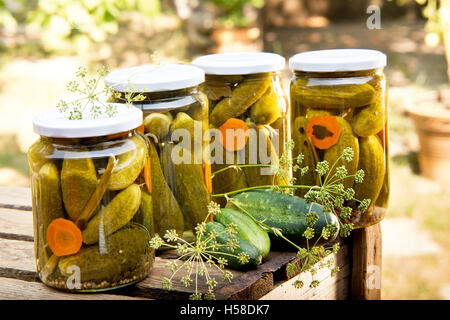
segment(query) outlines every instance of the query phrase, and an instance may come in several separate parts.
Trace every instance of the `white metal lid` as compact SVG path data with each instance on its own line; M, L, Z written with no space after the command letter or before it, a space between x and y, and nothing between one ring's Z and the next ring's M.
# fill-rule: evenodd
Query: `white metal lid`
M67 114L59 112L56 108L48 110L36 116L33 120L34 131L41 136L59 138L80 138L102 136L128 131L138 128L143 123L143 114L140 109L128 106L124 104L116 104L108 103L108 105L112 105L116 107L117 113L110 117L103 113L99 117L95 118L91 117L87 112L83 112L82 120L69 120Z
M228 53L204 55L193 60L191 64L204 70L206 74L225 75L250 74L266 72L272 72L282 70L285 66L285 58L277 54L264 52L242 52L237 53Z
M145 65L119 69L111 72L105 76L104 80L106 84L112 86L116 91L123 92L131 91L146 92L154 92L175 90L194 87L204 82L205 76L204 71L191 65L175 64L164 64L160 65Z
M377 50L361 49L333 49L331 50L321 50L304 52L295 55L289 59L289 65L292 71L320 72L355 71L367 70L385 67L387 63L387 58L385 54Z

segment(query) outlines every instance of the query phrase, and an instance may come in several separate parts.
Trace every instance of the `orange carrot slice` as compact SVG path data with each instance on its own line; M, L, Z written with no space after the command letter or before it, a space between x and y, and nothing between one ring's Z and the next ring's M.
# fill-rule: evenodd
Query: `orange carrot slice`
M239 119L234 118L230 118L219 128L222 134L222 138L221 142L224 148L229 151L237 151L243 149L248 141L249 129L245 122ZM231 138L233 139L227 139L227 133Z
M55 256L63 256L75 254L80 250L82 243L82 234L80 230L75 223L70 220L62 218L58 218L51 222L47 229L47 242L50 248Z
M205 184L209 193L212 193L212 185L211 168L211 163L210 165L209 163L204 166L204 176Z
M307 125L307 134L311 139L315 147L322 149L327 149L331 147L337 143L339 139L342 129L338 122L334 116L313 116L309 121Z
M147 187L148 192L151 194L152 192L151 171L151 163L150 156L148 156L144 168L144 177L145 183Z

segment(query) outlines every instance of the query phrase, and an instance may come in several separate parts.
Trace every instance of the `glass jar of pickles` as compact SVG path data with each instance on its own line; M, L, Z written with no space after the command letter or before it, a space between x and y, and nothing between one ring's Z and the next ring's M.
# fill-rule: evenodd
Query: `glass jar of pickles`
M149 241L153 234L152 197L146 184L145 172L148 165L148 140L136 130L142 123L142 111L118 105L114 116L87 117L80 120L71 120L56 108L38 115L34 120L34 130L42 137L29 148L28 157L32 180L32 198L36 264L39 277L47 285L64 290L85 292L107 290L131 284L144 279L152 268L155 251L149 247Z
M176 230L179 236L190 237L198 224L204 221L208 213L208 205L210 201L211 183L211 169L207 150L208 146L208 102L204 94L200 92L199 87L204 81L204 72L192 66L177 64L168 64L157 66L140 66L113 71L105 77L105 83L113 88L111 100L118 103L122 103L126 101L125 95L130 94L139 95L142 99L134 100L133 105L143 111L144 132L150 139L149 155L151 167L151 183L155 232L162 236L169 230Z
M350 178L335 182L342 183L345 188L353 188L355 200L347 201L346 206L352 207L352 216L348 219L356 228L370 226L382 220L386 211L389 195L389 169L388 146L387 85L383 69L386 64L386 56L379 51L358 49L338 49L306 52L295 55L289 60L290 67L294 74L290 85L291 108L291 122L292 136L294 144L293 159L301 153L304 157L302 165L314 169L317 162L326 160L330 167L329 177L335 177L337 167L344 165ZM300 170L294 173L297 183L307 185L316 185L320 182L315 170L308 170L306 174L301 175ZM353 150L353 159L349 163L340 157L347 146ZM364 172L364 179L362 183L354 183L354 175L361 168ZM360 210L360 201L366 200L369 204L367 210ZM297 191L296 195L303 196L306 191Z
M280 71L285 67L285 59L277 54L257 52L214 54L199 57L193 60L192 64L204 70L206 74L204 89L210 105L209 120L212 138L211 145L215 145L211 154L212 172L218 172L212 176L213 192L215 196L214 200L222 205L226 203L225 198L220 196L226 193L254 186L264 186L286 184L289 174L281 177L273 169L279 165L279 158L284 151L286 142L289 138L288 101L282 86ZM226 166L243 165L237 170L226 170Z

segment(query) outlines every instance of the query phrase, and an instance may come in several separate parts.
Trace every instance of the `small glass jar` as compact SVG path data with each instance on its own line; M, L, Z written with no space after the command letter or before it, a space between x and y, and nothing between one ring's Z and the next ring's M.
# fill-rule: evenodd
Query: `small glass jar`
M355 228L366 227L380 222L384 217L387 207L389 196L388 118L387 113L387 84L383 69L386 64L386 56L379 51L358 49L338 49L306 52L295 55L289 60L290 67L294 74L290 85L292 138L295 146L292 155L294 159L301 153L304 157L302 165L314 168L318 161L328 160L330 168L335 165L330 175L335 180L330 183L342 183L345 188L353 188L355 192L354 196L356 200L346 201L345 205L353 208L351 218L345 221L354 223ZM297 184L310 185L319 185L320 181L315 170L309 170L303 176L298 169L294 174ZM344 164L349 175L353 177L339 180L335 177L336 168ZM353 160L347 163L340 157L346 147L351 147L354 153ZM356 183L353 175L360 169L364 170L364 182ZM370 204L367 210L363 212L359 209L360 201L370 198ZM295 194L303 197L306 191L298 189Z
M76 120L70 120L56 109L42 113L34 119L34 129L41 137L29 148L28 157L31 175L35 255L38 275L44 284L60 289L79 292L92 292L108 290L135 283L145 278L153 266L154 250L150 248L149 241L153 234L153 221L151 199L144 173L148 157L148 139L136 130L142 123L142 111L117 104L115 116Z
M204 70L206 74L204 89L209 101L210 107L209 120L211 133L214 138L211 143L215 143L215 153L211 153L212 173L222 170L213 176L213 193L217 196L213 199L223 206L226 202L222 194L250 187L288 184L287 182L290 177L290 170L285 174L278 174L273 168L279 167L279 159L285 150L285 144L289 139L290 134L289 125L288 100L283 89L280 72L285 67L285 59L277 54L258 52L214 54L199 57L193 60L192 64ZM244 165L238 170L227 170L226 168L235 165ZM259 167L251 165L264 165Z
M198 88L204 81L204 72L192 66L177 64L167 64L158 66L140 66L112 71L105 78L106 84L112 87L111 100L118 103L126 103L126 94L141 95L141 99L132 102L134 106L142 110L144 118L143 122L145 135L150 138L150 147L151 177L155 231L162 237L169 230L175 230L181 236L187 237L191 236L197 225L205 220L208 213L208 205L210 201L211 183L211 169L208 153L208 102L204 94Z

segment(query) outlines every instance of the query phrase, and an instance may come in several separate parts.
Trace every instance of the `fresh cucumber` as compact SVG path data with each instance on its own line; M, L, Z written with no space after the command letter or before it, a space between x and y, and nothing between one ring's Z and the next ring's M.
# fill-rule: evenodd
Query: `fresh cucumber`
M308 241L310 247L317 242L318 245L325 244L334 240L339 232L339 222L337 218L334 214L327 212L324 213L322 206L315 204L309 204L302 198L272 191L266 190L251 190L253 191L243 192L236 195L230 199L225 207L232 208L243 209L256 219L271 227L279 228L283 235L291 241L301 246L306 246L306 239L303 234L307 228L306 217L309 212L316 212L319 217L317 221L312 227L314 230L314 237ZM279 247L288 248L286 241L269 231L273 247ZM329 224L336 225L336 232L327 239L320 237L323 228Z
M270 251L270 239L267 232L260 227L253 219L246 214L242 212L228 208L223 208L220 212L214 215L214 220L220 223L225 226L234 223L235 224L237 233L236 236L252 244L257 247L263 258L263 259L267 257Z
M212 255L218 258L221 257L227 259L227 266L230 268L240 270L247 270L255 268L262 262L262 256L256 246L234 235L230 235L226 232L226 228L221 223L215 222L208 222L206 225L206 234L202 237L208 237L213 231L216 235L216 239L218 246L217 252ZM247 263L244 264L240 262L237 256L242 253L247 253L249 258ZM233 250L226 245L230 241L236 239L239 246Z

